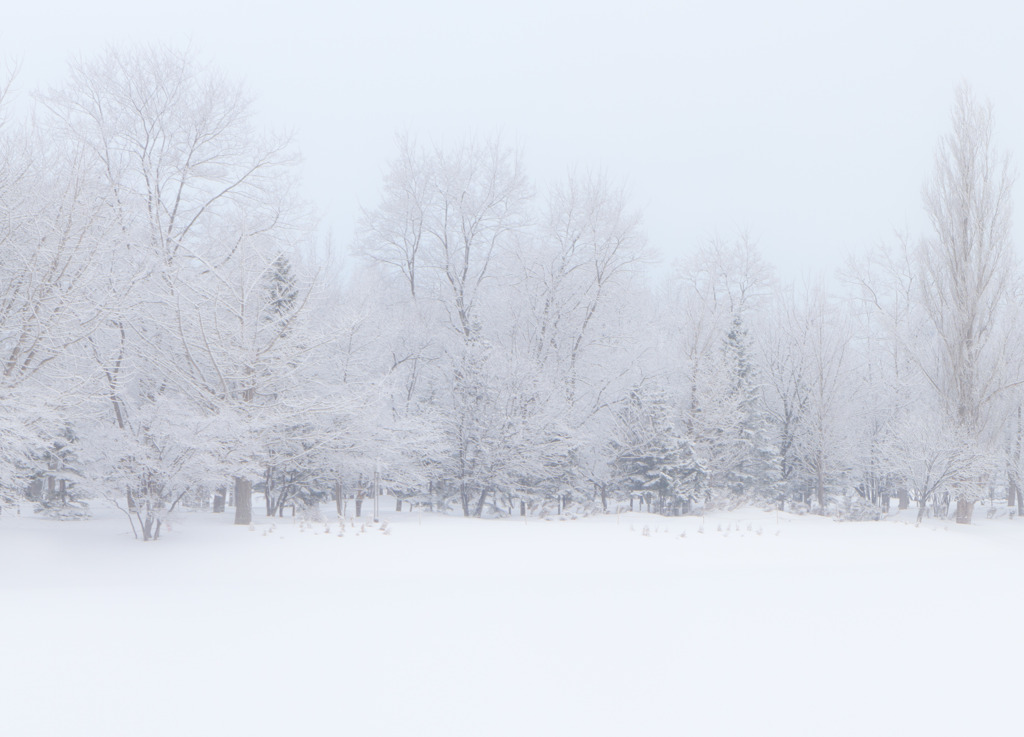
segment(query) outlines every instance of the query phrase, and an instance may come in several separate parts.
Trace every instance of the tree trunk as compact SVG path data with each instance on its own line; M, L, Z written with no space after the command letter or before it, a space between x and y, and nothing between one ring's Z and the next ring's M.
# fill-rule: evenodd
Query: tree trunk
M266 516L271 517L275 516L275 512L279 504L283 503L283 496L279 499L275 500L273 494L273 480L272 469L268 466L265 473L265 489L264 494L265 498Z
M219 486L215 491L213 499L213 513L223 513L225 510L225 504L227 492L225 486Z
M909 508L909 502L910 500L908 490L904 487L900 487L898 494L898 500L899 498L898 509L901 510L905 510Z
M380 476L379 472L375 472L374 476L373 495L373 522L378 524L379 520L380 487Z
M973 514L974 502L973 500L957 499L956 516L956 524L971 524Z
M524 500L520 500L520 516L525 518L526 514L526 503Z
M26 492L26 498L30 501L37 501L42 499L43 495L42 491L43 487L43 480L40 478L36 478L30 482Z
M818 512L821 516L825 514L824 494L824 480L823 459L819 457L817 466L816 481L816 495L819 509Z
M342 482L339 480L334 483L334 493L336 505L336 510L339 517L344 516L343 502L342 497L343 491Z
M358 497L355 501L355 517L361 517L362 506L363 500Z
M474 516L478 518L482 516L482 514L485 503L489 488L485 486L482 491L475 509Z
M142 522L141 527L143 534L143 542L153 540L152 533L152 529L154 520L152 514L147 514L145 520Z
M395 511L397 512L401 512L402 510L402 502L401 498L396 497L395 506Z
M239 477L235 477L234 481L235 511L234 525L248 525L252 524L252 482L248 479Z
M143 532L143 541L155 541L159 539L161 522L156 516L151 513L147 513L145 521L142 526Z

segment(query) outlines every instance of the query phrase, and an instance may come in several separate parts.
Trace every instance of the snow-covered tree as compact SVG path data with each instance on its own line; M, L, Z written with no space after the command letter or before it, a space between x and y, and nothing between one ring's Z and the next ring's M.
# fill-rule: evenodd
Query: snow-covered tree
M111 250L105 288L119 299L105 312L102 327L90 336L90 347L110 415L113 432L90 435L122 447L102 449L101 456L124 461L116 471L126 511L148 510L141 526L144 538L159 530L159 518L184 489L172 482L187 457L189 470L198 469L196 421L216 428L215 437L203 437L202 458L215 458L217 445L247 447L245 422L240 429L214 419L222 410L243 416L238 406L224 406L221 401L227 394L246 396L259 368L237 339L247 331L279 332L280 322L259 321L262 293L258 281L270 267L295 220L287 189L285 143L259 135L252 126L250 103L242 88L199 66L191 54L154 47L110 50L95 59L74 61L66 84L42 97L52 132L81 151L81 163L104 206L102 216L109 224ZM167 416L179 417L178 433L163 425ZM211 465L205 465L209 483L216 486ZM232 351L234 360L229 367L221 359Z
M663 319L678 355L666 368L682 401L681 412L689 443L706 474L707 492L724 500L770 496L775 474L770 428L771 420L765 406L755 352L747 332L747 324L764 305L773 276L750 239L742 238L732 245L715 240L677 266L676 274L662 302Z
M737 415L733 432L722 439L722 446L728 445L735 459L726 469L724 482L734 499L770 500L776 497L778 483L778 449L774 443L772 422L764 401L761 372L752 353L752 344L747 333L743 313L735 313L724 343L724 365L730 381L726 400L732 405L732 413Z
M926 364L929 380L939 393L949 421L973 447L991 443L993 404L1005 387L1017 379L1007 377L1002 359L1005 344L1000 329L1014 267L1011 244L1012 190L1014 175L1008 155L999 151L994 143L991 106L979 103L966 85L958 88L952 112L952 131L941 139L937 148L934 174L924 189L925 209L935 233L920 246L921 296L935 332L934 359ZM985 486L980 477L975 484L962 484L957 491L957 523L970 523L974 504Z
M684 434L677 430L670 404L662 390L641 385L634 388L618 410L619 436L611 444L614 455L615 481L631 499L640 498L648 503L655 502L654 507L659 514L671 515L688 513L693 505L704 501L703 488L700 479L704 472L694 455Z
M80 364L81 352L106 316L112 296L101 279L112 255L108 248L111 226L103 211L102 194L82 163L86 152L72 141L50 140L38 130L10 124L0 129L0 425L5 439L0 444L0 487L5 498L47 467L39 468L38 459L64 435L75 408L80 406L89 382Z
M794 332L805 352L802 358L802 383L804 388L802 416L793 440L797 470L805 476L805 488L811 488L818 513L825 514L830 490L838 490L847 481L852 453L852 428L859 401L854 392L857 385L852 379L851 330L848 318L822 289L817 289L794 313Z

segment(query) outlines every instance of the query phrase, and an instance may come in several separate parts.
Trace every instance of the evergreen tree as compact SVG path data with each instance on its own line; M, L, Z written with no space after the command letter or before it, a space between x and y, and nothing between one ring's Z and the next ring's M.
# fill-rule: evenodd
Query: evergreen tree
M286 255L282 253L277 256L270 268L265 279L265 297L264 320L271 322L286 320L294 310L299 293L295 277L289 260Z
M731 427L723 429L724 453L733 460L725 475L724 483L733 498L743 497L765 499L774 497L777 484L778 453L772 442L771 421L763 403L755 365L750 354L750 343L741 312L733 316L729 331L724 342L726 365L730 374L729 401L735 420Z
M653 500L659 513L669 515L687 513L698 499L702 471L687 440L677 431L670 417L668 402L660 391L636 387L631 392L619 414L623 437L613 443L619 486L633 496L642 495L649 503Z

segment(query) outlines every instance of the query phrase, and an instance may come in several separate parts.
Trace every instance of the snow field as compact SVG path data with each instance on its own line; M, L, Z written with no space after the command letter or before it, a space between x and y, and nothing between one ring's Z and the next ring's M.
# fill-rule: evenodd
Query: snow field
M55 523L25 515L0 517L0 733L7 735L238 735L327 734L388 735L987 734L1010 729L1024 648L1015 626L1024 597L1015 564L1024 536L1020 521L981 520L969 529L931 520L918 527L897 522L855 524L745 510L698 519L629 514L565 521L471 520L414 513L386 514L391 534L359 521L339 539L336 523L305 528L289 519L236 529L227 515L184 514L158 544L135 543L124 520L100 510L91 522Z

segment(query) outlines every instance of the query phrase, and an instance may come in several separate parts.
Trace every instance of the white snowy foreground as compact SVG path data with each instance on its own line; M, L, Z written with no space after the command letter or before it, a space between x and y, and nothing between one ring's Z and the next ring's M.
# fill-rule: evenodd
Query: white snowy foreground
M388 513L389 535L359 521L339 538L337 522L304 529L290 519L237 528L229 515L182 514L159 543L138 543L117 513L98 509L93 521L60 523L35 518L25 505L22 515L0 515L0 734L10 737L390 735L986 735L1018 733L1024 647L1020 632L1024 521L986 518L982 507L968 529L945 521L849 523L748 510L706 517L668 519L638 514L573 520L472 520L415 513Z

